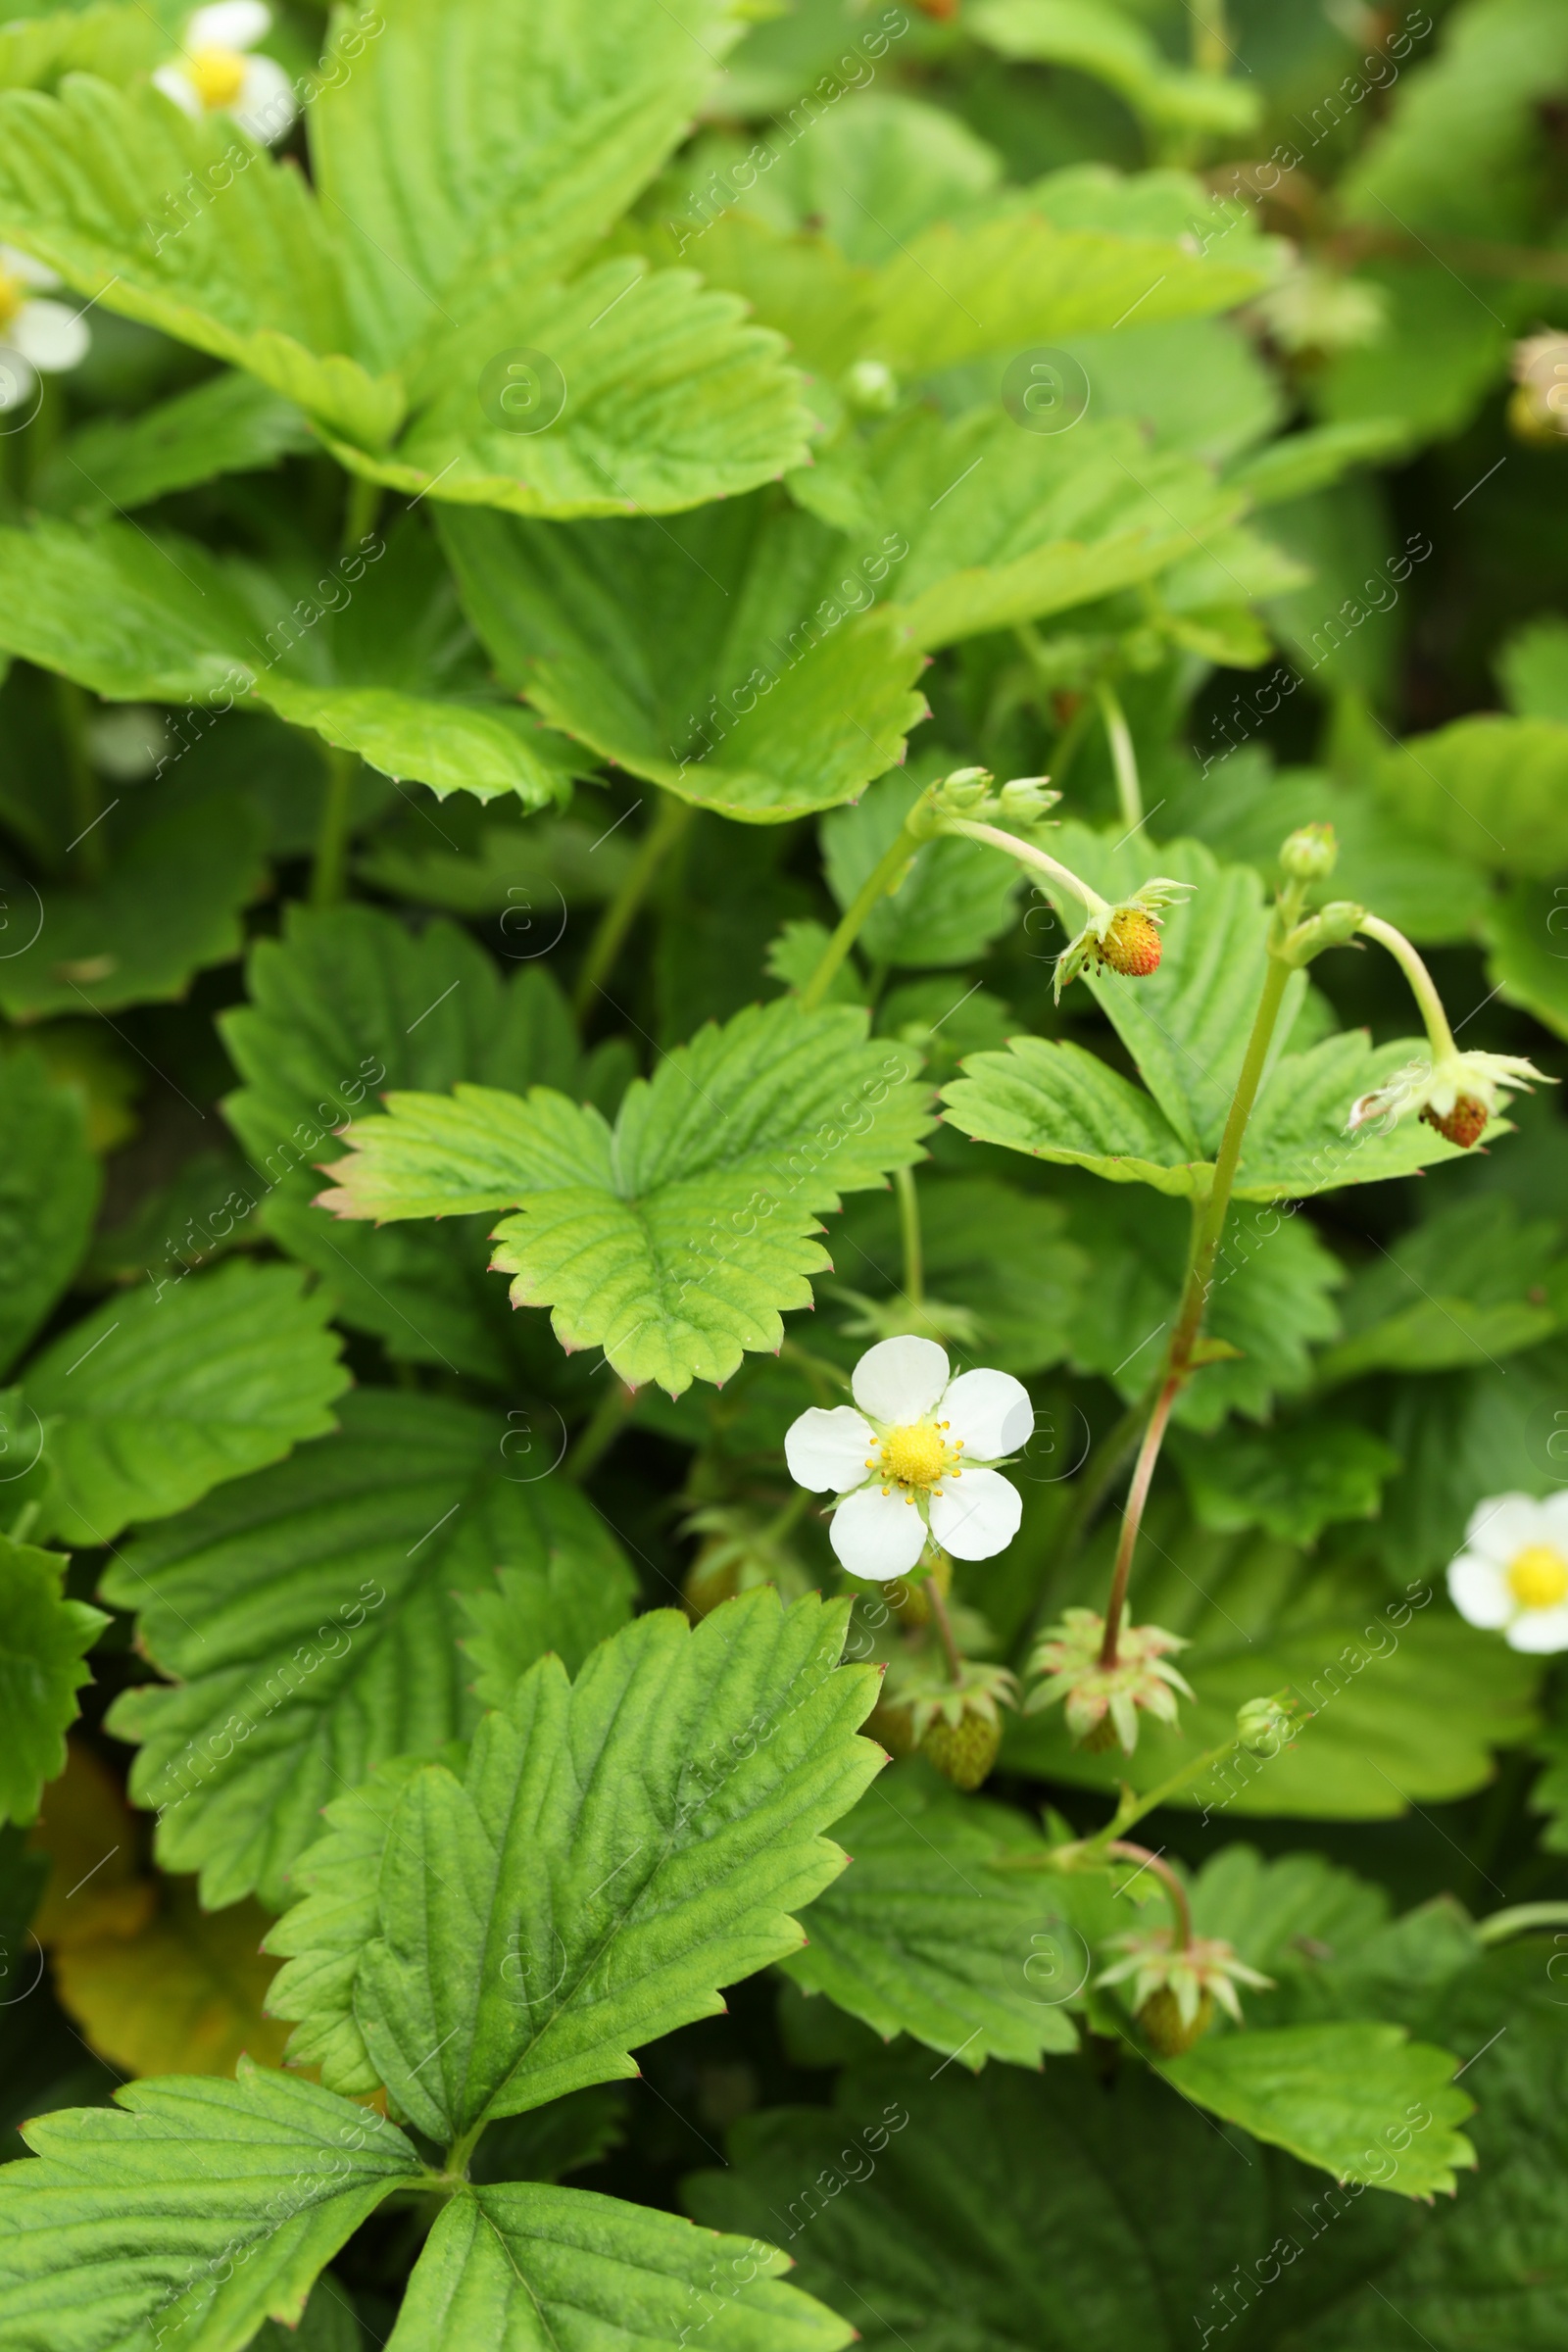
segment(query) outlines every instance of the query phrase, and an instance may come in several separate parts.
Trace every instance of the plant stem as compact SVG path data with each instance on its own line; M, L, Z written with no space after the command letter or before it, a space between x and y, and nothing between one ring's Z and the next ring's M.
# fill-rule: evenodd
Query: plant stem
M1226 38L1226 19L1225 0L1194 0L1191 8L1193 64L1198 71L1217 74L1225 74L1231 53Z
M1421 1012L1435 1059L1442 1059L1455 1054L1455 1043L1439 994L1426 963L1410 941L1393 925L1374 915L1364 915L1358 927L1362 933L1378 942L1392 955L1404 972Z
M88 756L86 742L86 699L80 686L56 672L51 679L70 790L74 837L71 848L80 853L80 869L88 880L100 879L105 869L105 841L101 823L106 810L99 780Z
M797 1365L812 1384L818 1396L836 1391L841 1395L849 1395L852 1391L851 1379L838 1365L803 1348L797 1341L785 1340L778 1350L779 1360Z
M904 1263L904 1289L906 1302L915 1307L923 1304L923 1252L918 1200L913 1173L907 1166L895 1169L893 1179L898 1200Z
M342 898L347 849L352 829L354 788L359 762L357 754L331 746L326 751L327 782L317 839L310 896L314 906L333 905Z
M805 1011L817 1009L876 903L900 883L906 865L923 844L922 839L910 830L911 821L924 801L917 803L893 842L872 869L836 927L816 966L801 992L800 1004Z
M955 1637L947 1602L936 1577L933 1573L925 1580L929 1603L946 1656L951 1679L956 1686L961 1687L963 1682L963 1660Z
M455 2185L466 2179L467 2166L486 2125L482 2120L453 2142L446 2154L442 2175L437 2177L436 2184L451 2191L447 2183Z
M1110 683L1102 681L1095 690L1111 753L1122 820L1131 831L1142 825L1144 813L1136 752L1121 703Z
M383 485L367 477L356 474L349 476L341 539L341 552L348 555L372 530L383 498Z
M982 821L954 816L943 819L942 831L963 835L1001 850L1026 865L1042 872L1076 896L1091 914L1108 913L1108 903L1061 863L1037 847L1003 829Z
M1474 1932L1479 1941L1488 1946L1498 1943L1517 1934L1543 1927L1568 1928L1568 1901L1548 1900L1506 1907L1476 1923Z
M1262 989L1226 1122L1207 1196L1196 1227L1182 1300L1167 1351L1161 1379L1129 1492L1107 1607L1101 1660L1106 1667L1115 1665L1121 1617L1142 1517L1170 1410L1193 1369L1193 1358L1208 1298L1215 1258L1229 1205L1247 1127L1263 1075L1271 1041L1293 967L1271 948ZM1281 902L1275 917L1278 936L1288 934L1298 911L1298 893Z
M1213 1766L1237 1752L1241 1744L1239 1739L1234 1738L1220 1743L1182 1767L1147 1793L1127 1804L1126 1792L1114 1818L1102 1832L1094 1834L1086 1842L1092 1848L1102 1841L1107 1850L1110 1841L1150 1814Z
M696 812L694 806L665 793L617 890L609 901L591 938L574 993L573 1007L579 1022L586 1016L593 999L613 966L627 933L664 858L688 828Z
M592 1472L623 1428L634 1401L634 1392L613 1375L578 1433L563 1464L563 1474L571 1482L580 1483Z
M1171 1905L1175 1931L1172 1949L1180 1951L1188 1948L1192 1940L1192 1923L1190 1906L1186 1892L1171 1866L1159 1855L1135 1842L1115 1838L1105 1848L1106 1855L1137 1861L1153 1872L1163 1886Z

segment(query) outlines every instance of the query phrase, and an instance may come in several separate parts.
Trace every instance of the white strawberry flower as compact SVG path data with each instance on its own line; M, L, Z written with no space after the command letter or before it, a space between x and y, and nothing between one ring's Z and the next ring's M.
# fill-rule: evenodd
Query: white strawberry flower
M1518 1651L1541 1654L1568 1649L1568 1491L1539 1500L1517 1492L1484 1499L1471 1515L1463 1549L1450 1564L1447 1578L1450 1596L1462 1616L1475 1627L1503 1632L1508 1644Z
M929 1538L943 1550L960 1559L981 1560L1004 1550L1018 1529L1022 1505L1017 1490L993 1465L1015 1454L1033 1434L1034 1408L1022 1383L1002 1371L980 1368L953 1377L947 1351L929 1339L906 1335L883 1340L861 1356L851 1381L857 1407L811 1408L795 1420L785 1439L786 1461L793 1479L806 1489L838 1494L829 1532L836 1556L852 1575L878 1582L894 1581L917 1565Z
M197 9L185 24L181 58L159 67L151 76L157 88L196 121L213 112L227 115L258 144L273 144L289 130L298 112L291 76L275 60L252 52L272 26L271 11L263 0L215 0L217 4Z
M39 295L63 283L56 272L15 248L0 245L0 412L22 406L32 393L38 373L64 372L77 366L87 353L91 335L78 310Z

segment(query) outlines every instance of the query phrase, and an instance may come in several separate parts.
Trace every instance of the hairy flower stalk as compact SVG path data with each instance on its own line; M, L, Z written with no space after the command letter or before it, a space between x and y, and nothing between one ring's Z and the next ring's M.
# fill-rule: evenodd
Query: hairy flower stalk
M1458 1050L1431 973L1413 944L1391 923L1367 913L1357 927L1396 958L1409 983L1426 1026L1431 1057L1427 1064L1413 1063L1388 1085L1356 1100L1347 1120L1349 1133L1382 1118L1394 1123L1412 1111L1450 1142L1468 1151L1478 1145L1510 1091L1530 1092L1534 1082L1557 1083L1523 1057Z

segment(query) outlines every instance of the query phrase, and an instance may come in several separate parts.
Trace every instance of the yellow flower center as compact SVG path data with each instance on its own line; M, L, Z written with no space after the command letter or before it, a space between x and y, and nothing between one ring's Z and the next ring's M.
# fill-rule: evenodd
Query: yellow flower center
M22 280L0 270L0 329L9 324L19 314L27 298L27 289Z
M1507 1583L1515 1598L1525 1609L1544 1609L1553 1607L1568 1597L1568 1560L1553 1546L1538 1544L1528 1546L1517 1554L1507 1570Z
M962 1475L956 1466L963 1441L950 1442L945 1435L948 1425L928 1421L893 1428L881 1443L879 1458L873 1456L866 1467L878 1469L884 1482L909 1488L932 1489L945 1474Z
M204 107L210 111L225 110L240 98L249 68L249 61L243 52L220 47L208 47L196 51L189 60L188 75Z

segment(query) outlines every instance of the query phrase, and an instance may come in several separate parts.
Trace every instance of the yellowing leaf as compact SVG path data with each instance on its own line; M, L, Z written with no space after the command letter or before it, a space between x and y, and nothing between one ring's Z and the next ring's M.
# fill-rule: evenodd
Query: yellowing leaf
M230 2076L242 2052L266 2064L279 2063L289 2029L263 2016L263 2002L276 1965L259 1951L270 1918L250 1901L212 1914L201 1911L190 1884L168 1879L159 1907L136 1934L72 1940L55 1954L57 1994L95 2049L124 2071L137 2077L177 2072Z

